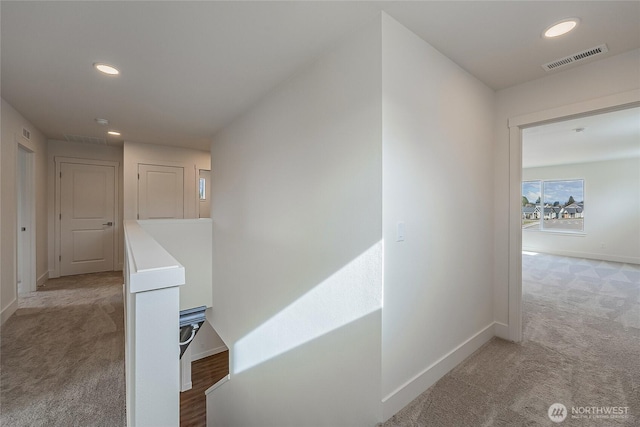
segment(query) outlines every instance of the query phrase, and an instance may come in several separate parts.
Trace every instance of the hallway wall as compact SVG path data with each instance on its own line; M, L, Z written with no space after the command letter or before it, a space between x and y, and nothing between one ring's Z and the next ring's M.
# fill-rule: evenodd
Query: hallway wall
M39 284L45 281L48 275L47 256L47 195L46 174L47 144L45 136L29 122L6 101L1 99L1 118L0 155L1 165L0 172L2 176L1 180L0 197L2 201L2 212L0 220L0 241L2 257L0 263L0 306L1 312L0 319L3 323L17 308L17 292L16 288L17 274L16 268L17 226L17 195L16 188L18 143L34 153L34 173L36 228L36 278ZM31 132L31 140L24 139L21 132L24 127Z

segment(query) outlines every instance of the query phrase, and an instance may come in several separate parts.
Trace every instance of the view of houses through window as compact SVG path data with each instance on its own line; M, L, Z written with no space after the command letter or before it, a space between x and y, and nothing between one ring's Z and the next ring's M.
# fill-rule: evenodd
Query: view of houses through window
M522 181L522 228L531 230L574 231L584 231L584 180L579 179L575 180L546 180Z

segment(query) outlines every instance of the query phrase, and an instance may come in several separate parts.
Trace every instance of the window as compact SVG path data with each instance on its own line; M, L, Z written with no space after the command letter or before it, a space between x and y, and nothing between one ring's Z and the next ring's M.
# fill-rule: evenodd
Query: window
M199 196L200 200L206 200L206 182L205 178L200 178L199 181Z
M566 231L573 232L580 232L584 230L584 182L581 178L574 180L546 180L522 181L522 230Z

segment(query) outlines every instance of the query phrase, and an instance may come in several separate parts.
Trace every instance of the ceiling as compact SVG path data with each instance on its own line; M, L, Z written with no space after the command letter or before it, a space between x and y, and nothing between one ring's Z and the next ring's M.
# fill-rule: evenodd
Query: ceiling
M523 167L533 167L582 163L636 157L640 157L640 107L627 109L553 123L530 128L523 130Z
M104 138L106 129L95 123L95 118L105 118L122 133L121 139L108 139L109 143L120 143L124 140L208 149L212 135L282 82L351 32L373 20L382 9L493 89L497 90L548 75L540 65L605 42L610 50L602 58L640 48L640 2L586 1L523 1L501 2L476 1L306 2L115 2L109 1L67 2L56 1L34 2L0 1L1 96L50 139L65 140L65 134ZM582 22L574 32L554 40L542 39L541 32L557 20L578 15ZM93 70L93 62L110 62L123 72L117 77L106 77Z

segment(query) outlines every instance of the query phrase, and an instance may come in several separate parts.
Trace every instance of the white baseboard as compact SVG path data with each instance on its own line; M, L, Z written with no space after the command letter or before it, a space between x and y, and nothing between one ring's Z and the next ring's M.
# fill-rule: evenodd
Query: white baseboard
M192 355L191 362L220 353L228 350L229 349L225 346L222 346L204 351L197 354Z
M386 421L426 390L494 336L496 326L496 322L493 322L465 341L398 388L382 400L383 414L383 421Z
M636 264L640 264L640 258L624 256L612 254L596 253L580 252L568 251L553 249L547 249L541 250L540 248L525 246L523 244L523 251L527 251L543 253L554 255L571 257L606 261L622 263Z
M0 316L0 325L6 323L4 322L12 316L14 314L18 307L18 301L16 297L7 307L1 311Z
M49 272L47 271L44 273L37 279L36 286L37 287L43 286L45 284L49 277Z
M494 322L494 334L495 336L505 340L509 340L508 336L508 325L500 322L495 321L497 322Z

